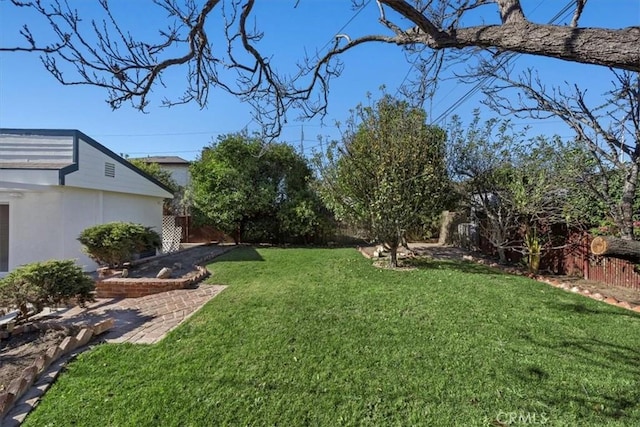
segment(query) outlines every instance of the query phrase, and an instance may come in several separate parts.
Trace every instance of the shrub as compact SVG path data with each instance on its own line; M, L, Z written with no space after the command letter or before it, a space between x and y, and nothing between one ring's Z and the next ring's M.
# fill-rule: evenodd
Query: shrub
M83 273L82 269L75 264L74 260L51 260L44 262L38 262L24 265L13 271L0 281L0 305L9 308L18 308L26 317L28 309L28 304L32 304L36 312L40 312L44 307L66 302L73 298L81 305L93 299L91 293L94 289L95 285L93 280Z
M161 247L161 238L156 232L149 227L139 224L120 222L112 222L110 223L93 226L83 230L78 239L84 246L85 252L94 260L100 264L105 264L111 267L114 267L131 260L134 254Z

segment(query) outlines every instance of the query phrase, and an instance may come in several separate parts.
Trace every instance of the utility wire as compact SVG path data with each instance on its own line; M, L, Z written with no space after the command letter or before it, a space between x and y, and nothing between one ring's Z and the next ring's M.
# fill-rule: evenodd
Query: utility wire
M457 100L436 118L432 120L432 124L440 123L443 120L465 102L472 97L488 84L493 83L497 78L488 76L483 78L475 85ZM575 4L575 0L571 0L555 15L548 21L548 24L552 24L556 21L566 18L566 13L571 10L573 5ZM496 69L504 65L508 65L509 62L523 54L517 53L510 53L502 57L503 61L494 67ZM537 9L542 3L542 2L535 8Z

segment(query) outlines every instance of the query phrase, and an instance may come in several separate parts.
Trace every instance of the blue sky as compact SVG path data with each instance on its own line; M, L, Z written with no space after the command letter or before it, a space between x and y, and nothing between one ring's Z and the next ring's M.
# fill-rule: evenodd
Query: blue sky
M83 86L62 86L43 68L37 55L20 53L1 53L0 58L0 127L19 128L52 128L79 129L115 152L136 157L150 155L178 155L186 159L195 159L201 150L220 134L235 132L247 127L249 131L258 129L251 119L249 107L219 89L210 92L209 105L203 110L194 104L164 108L158 102L165 96L179 94L184 86L180 72L172 72L166 79L167 88L157 87L146 114L125 105L113 112L105 101L107 93L98 88ZM295 0L274 0L257 4L256 25L266 33L260 47L273 55L272 61L282 71L293 72L295 64L305 53L324 47L347 22L342 32L354 37L370 33L385 33L385 29L377 22L377 8L374 1L358 15L350 8L350 2L335 0L302 0L295 10ZM379 86L384 85L393 95L412 68L400 49L394 46L371 45L357 48L344 56L345 69L341 77L332 83L329 101L329 113L322 124L319 119L301 122L291 115L280 139L298 147L302 144L306 153L318 146L317 135L338 139L335 121L346 121L351 108L364 101L368 92L377 95ZM588 88L594 102L609 87L610 73L604 68L520 55L515 61L517 67L534 67L549 86L566 82ZM640 24L640 0L590 0L585 11L581 25L617 28ZM114 10L132 32L146 36L166 25L162 15L149 1L137 0L133 1L113 0ZM36 34L46 35L47 27L24 10L11 7L6 0L0 0L0 44L6 46L19 42L18 31L23 24L28 23ZM437 118L472 87L448 79L442 82L432 102L425 105L428 115ZM533 11L529 17L536 22L546 22L569 2L554 0L523 0L524 11ZM531 126L531 135L545 133L570 138L573 134L556 119L543 123L527 119L513 121L519 126ZM468 118L474 108L479 108L482 95L478 94L456 109L454 113ZM97 13L98 9L92 3L69 0L73 7L79 7L83 13ZM464 71L464 63L448 72ZM486 118L495 114L484 112ZM570 21L570 15L561 22Z

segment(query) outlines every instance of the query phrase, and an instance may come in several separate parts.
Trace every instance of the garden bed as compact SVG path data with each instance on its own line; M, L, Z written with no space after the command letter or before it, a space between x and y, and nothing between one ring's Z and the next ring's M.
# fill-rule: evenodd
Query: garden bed
M178 289L189 288L210 275L208 270L200 264L235 248L237 246L225 246L203 245L166 255L160 256L150 260L142 260L136 263L126 270L126 274L123 270L110 271L110 275L96 281L96 297L101 298L135 298ZM158 273L164 269L171 269L170 278L157 278Z

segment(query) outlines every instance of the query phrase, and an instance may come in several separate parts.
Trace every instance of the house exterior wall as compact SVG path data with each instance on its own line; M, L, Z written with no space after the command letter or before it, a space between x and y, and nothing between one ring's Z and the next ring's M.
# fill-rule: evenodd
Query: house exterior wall
M0 134L0 164L5 163L25 162L32 163L54 163L69 164L73 162L73 136L69 135L60 136L48 135L30 135Z
M66 176L64 184L68 186L134 194L170 198L171 194L142 176L124 159L115 159L104 152L86 142L81 138L78 145L78 170ZM114 177L106 176L105 164L111 164L114 168Z
M160 167L170 172L173 179L178 185L186 188L190 183L189 165L183 165L160 164Z
M86 271L94 271L98 265L82 252L82 245L76 240L83 229L94 225L114 221L120 221L140 223L151 227L160 234L162 233L162 198L58 186L46 191L27 191L19 193L0 193L0 203L9 205L9 271L27 263L52 259L76 259L78 264Z
M0 187L9 183L31 184L40 185L57 185L59 182L59 170L25 169L0 169Z
M88 271L95 270L96 264L83 253L77 238L82 230L94 225L114 221L122 221L140 223L162 233L162 206L164 198L171 198L172 194L160 183L137 169L128 162L79 131L65 130L0 129L0 204L9 205L9 272L22 264L51 259L75 259Z
M132 195L120 193L103 192L103 218L102 222L125 221L139 223L152 227L160 235L162 235L162 210L163 200L162 198Z
M53 258L52 254L58 254L62 252L62 218L60 209L62 196L61 192L53 191L42 192L0 193L0 203L8 203L9 207L9 271L25 263L44 260Z

